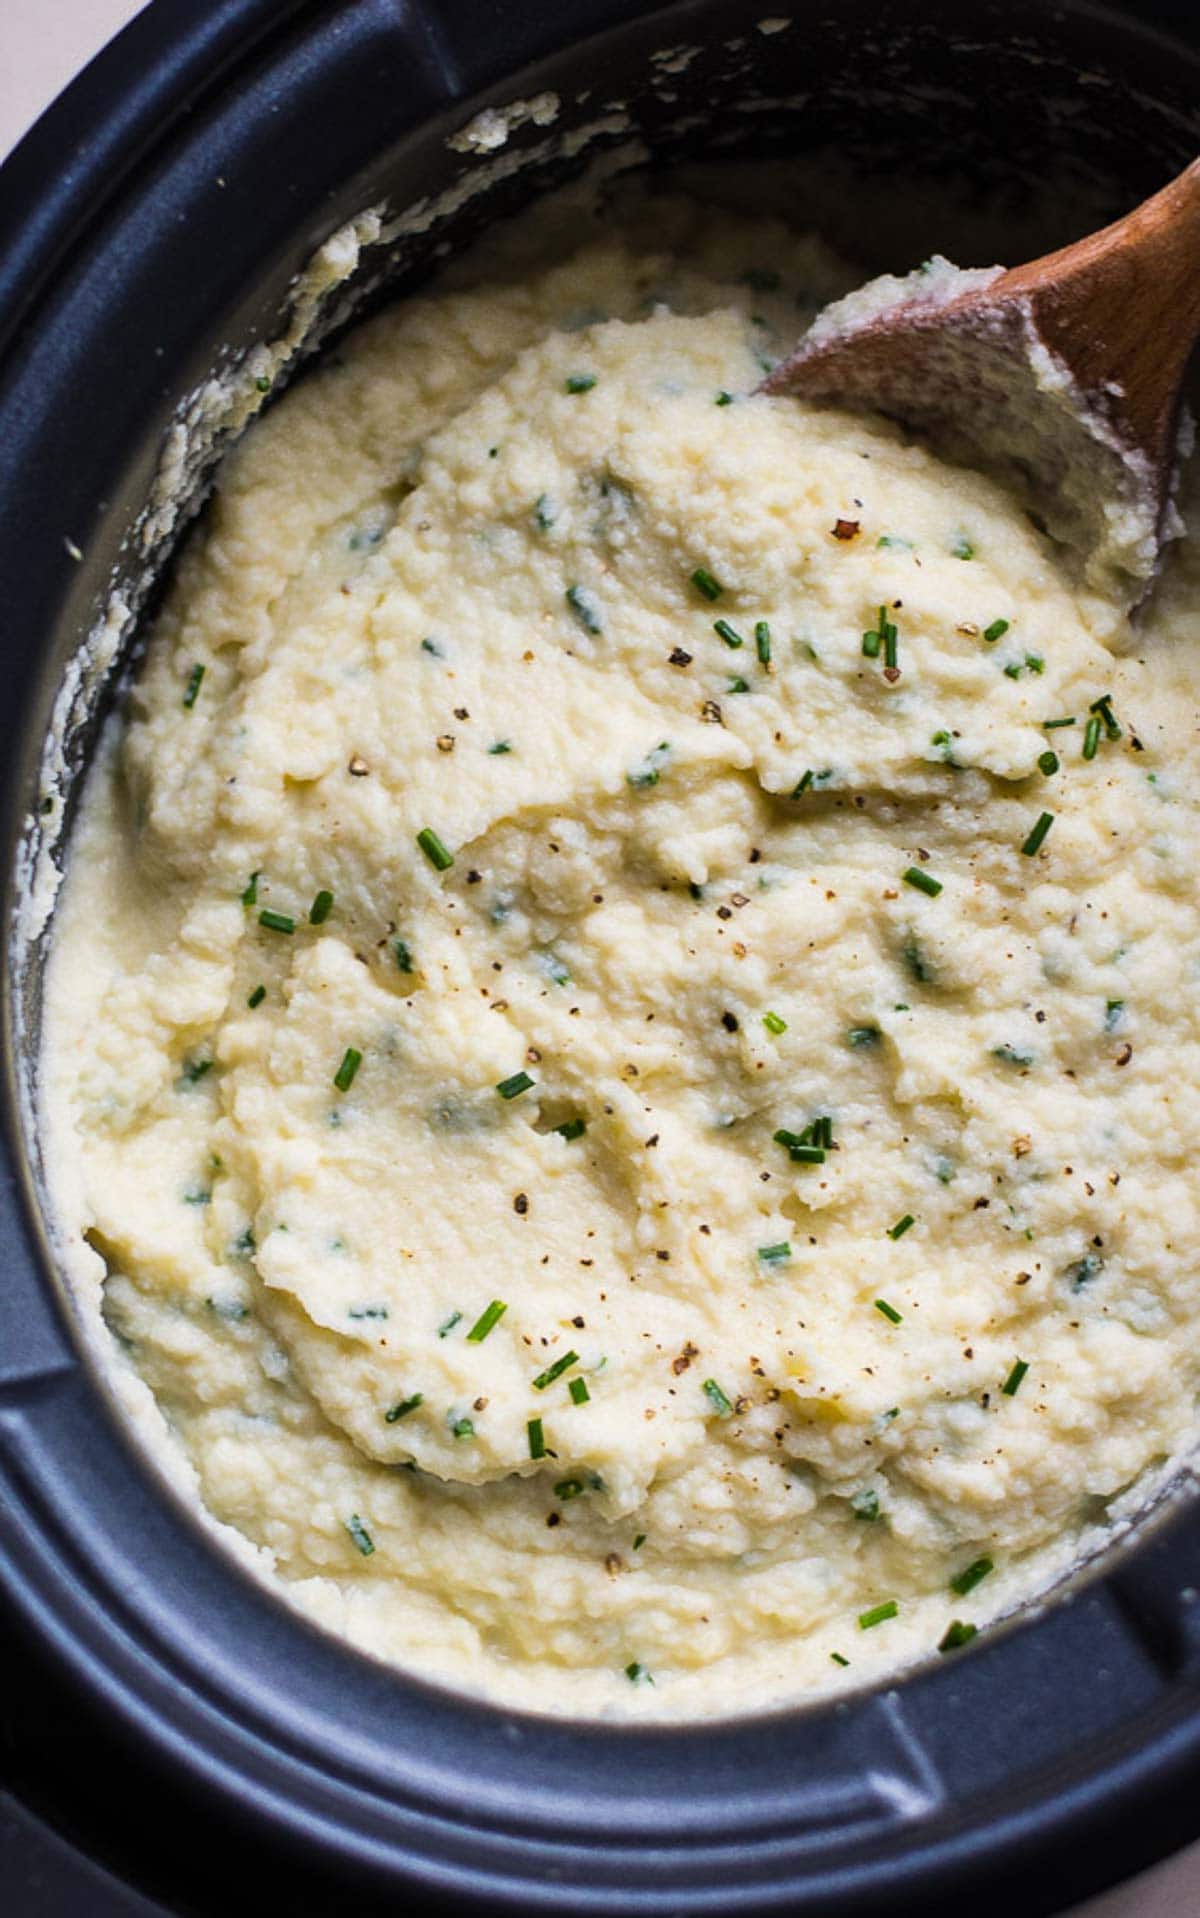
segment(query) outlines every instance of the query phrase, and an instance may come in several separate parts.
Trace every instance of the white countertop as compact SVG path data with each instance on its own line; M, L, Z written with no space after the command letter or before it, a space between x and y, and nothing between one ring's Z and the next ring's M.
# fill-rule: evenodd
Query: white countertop
M139 0L0 0L0 158L17 140L25 129L88 59L140 9ZM1200 1912L1200 1846L1199 1842L1152 1871L1083 1906L1076 1906L1062 1918L1195 1918Z

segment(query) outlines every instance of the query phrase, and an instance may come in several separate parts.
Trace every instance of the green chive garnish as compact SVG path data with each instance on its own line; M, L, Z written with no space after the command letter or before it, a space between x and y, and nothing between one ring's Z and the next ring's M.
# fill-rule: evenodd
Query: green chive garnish
M811 1164L824 1164L826 1156L825 1149L815 1145L801 1144L789 1148L789 1157L794 1163Z
M886 668L893 669L897 667L898 659L898 632L895 624L889 622L886 626L884 633L884 659Z
M190 709L195 705L205 674L206 669L203 663L196 663L192 668L182 700L183 708Z
M1058 771L1060 762L1057 755L1052 750L1047 750L1039 755L1037 763L1040 771L1046 776L1050 776Z
M760 662L765 667L770 665L772 655L770 626L768 622L760 621L755 624L754 633L757 656Z
M375 1550L373 1539L358 1514L353 1514L346 1522L346 1529L361 1554L365 1557L371 1556Z
M719 1417L723 1419L730 1417L734 1410L733 1404L718 1382L710 1378L703 1382L702 1389Z
M942 1655L961 1648L967 1644L977 1635L978 1627L972 1623L955 1620L948 1627L937 1648Z
M251 906L257 903L257 883L260 876L260 871L254 871L241 895L241 900L244 905Z
M394 943L394 953L398 971L409 975L414 970L412 953L408 944L403 938L397 938Z
M269 392L271 384L270 380L267 376L261 375L256 377L254 382L256 390L263 394Z
M973 544L962 534L956 536L950 549L952 556L965 561L971 560L975 557Z
M886 1301L882 1299L875 1299L874 1304L876 1309L892 1324L898 1324L902 1322L902 1314Z
M882 641L881 633L874 630L863 631L862 640L862 652L864 656L872 659L878 657L881 649Z
M256 1008L266 997L266 985L261 983L247 996L247 1006L251 1009Z
M702 597L713 603L721 597L723 589L711 573L699 566L691 575L691 583Z
M335 1087L342 1092L348 1091L362 1062L363 1054L359 1049L350 1046L346 1050L333 1080Z
M587 393L597 385L597 376L592 374L574 374L567 376L565 383L565 391L569 394L575 395Z
M1074 715L1046 720L1042 722L1042 730L1053 730L1073 726L1076 722Z
M603 619L599 603L587 589L576 584L567 588L564 596L567 604L583 629L594 637L603 632Z
M873 1026L861 1026L850 1028L846 1033L846 1044L853 1049L857 1049L876 1045L880 1040L881 1034L878 1028Z
M787 1240L758 1248L758 1259L767 1264L776 1264L790 1261L792 1254L792 1248Z
M396 1404L385 1413L385 1422L392 1424L406 1417L424 1402L422 1393L418 1392Z
M1010 629L1010 621L999 617L983 630L983 639L989 643L994 642L1004 635Z
M295 923L292 917L265 907L259 914L259 923L265 928L282 934L291 935L295 933Z
M1107 737L1111 740L1119 740L1122 735L1122 730L1111 709L1112 694L1105 694L1089 705L1089 712L1099 717L1103 724Z
M732 404L733 396L727 391L722 389L716 394L714 402L718 406L727 406Z
M813 783L815 776L813 769L807 769L802 775L790 796L794 799L800 797Z
M527 1433L530 1459L535 1460L541 1460L547 1455L542 1418L531 1418L527 1423Z
M634 1537L632 1548L635 1552L641 1549L646 1541L646 1533L640 1533Z
M548 1367L533 1380L533 1389L541 1391L546 1389L572 1366L578 1363L578 1354L572 1350L563 1355Z
M830 1654L831 1661L843 1668L848 1668L850 1664L849 1660L839 1653L835 1651Z
M463 1316L461 1312L456 1310L447 1317L438 1328L438 1338L444 1338L460 1323Z
M554 1494L560 1501L565 1502L581 1495L585 1489L583 1481L575 1477L570 1477L557 1482L554 1487Z
M859 1615L858 1622L860 1629L867 1630L896 1617L899 1610L898 1603L894 1600L888 1600Z
M584 1135L587 1129L586 1121L580 1118L576 1118L565 1122L552 1130L566 1141L570 1142Z
M522 1070L496 1084L495 1090L504 1101L510 1101L533 1087L535 1082L528 1073Z
M492 1300L466 1335L467 1342L481 1343L495 1326L507 1309L507 1303L500 1300Z
M309 911L309 923L315 925L323 924L328 918L334 904L334 896L332 892L326 889L321 889L316 894Z
M1093 715L1087 722L1082 751L1082 756L1085 761L1090 761L1094 759L1097 751L1101 729L1101 721L1098 715Z
M512 750L511 742L505 739L495 741L488 749L489 756L500 756L510 754Z
M589 1389L585 1379L580 1376L571 1380L568 1386L569 1396L574 1404L581 1405L589 1402L590 1396Z
M965 1597L994 1570L994 1562L990 1557L982 1556L973 1562L962 1572L950 1580L950 1589L958 1595Z
M744 638L724 619L719 619L714 622L714 630L730 649L738 649L744 645Z
M1018 1359L1014 1364L1001 1389L1003 1394L1009 1396L1015 1396L1029 1370L1028 1362Z
M914 1216L910 1214L905 1214L894 1223L888 1230L887 1236L894 1241L899 1239L912 1227L915 1222Z
M856 1519L871 1523L880 1517L880 1505L877 1491L872 1487L864 1487L854 1493L849 1502Z
M774 1036L779 1036L787 1030L786 1022L774 1011L768 1011L763 1017L763 1024L768 1033Z
M451 1422L452 1436L456 1439L474 1438L475 1434L475 1428L472 1419L466 1416L461 1416Z
M919 867L911 866L901 875L904 882L931 897L937 897L943 889L943 883Z
M1042 846L1054 821L1054 815L1049 812L1043 811L1020 849L1025 856L1034 856Z
M624 1668L627 1679L633 1684L654 1684L653 1678L647 1667L639 1661L633 1661Z
M436 870L442 872L450 868L454 863L452 855L432 828L425 827L416 836L416 843Z

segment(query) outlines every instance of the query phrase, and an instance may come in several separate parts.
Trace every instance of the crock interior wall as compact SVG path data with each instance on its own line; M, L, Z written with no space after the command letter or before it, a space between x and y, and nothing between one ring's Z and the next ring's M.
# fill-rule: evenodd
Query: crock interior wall
M952 188L983 240L997 212L1014 251L1024 230L1048 246L1124 209L1194 155L1200 111L1198 62L1105 13L1024 5L847 0L801 9L789 32L764 38L744 0L645 13L635 5L561 7L555 19L514 21L514 8L444 0L418 74L407 42L389 55L405 83L392 105L366 42L359 91L336 9L312 8L159 144L46 288L12 381L41 463L13 508L26 541L53 528L54 561L32 566L20 599L23 638L11 654L13 816L31 809L52 694L115 574L143 604L171 555L131 574L124 544L146 499L171 409L227 349L271 335L288 280L323 237L365 204L443 192L466 164L444 139L482 106L552 88L564 102L556 134L620 100L660 164L730 152L837 153L840 164L875 182L923 177ZM1112 1763L1175 1722L1163 1689L1193 1674L1195 1634L1158 1595L1200 1577L1200 1542L1192 1511L1109 1582L1113 1605L1094 1588L1031 1632L1002 1732L988 1732L1004 1690L987 1651L908 1687L914 1720L953 1787L945 1815L958 1830L1037 1800L1051 1777ZM457 1752L465 1787L492 1806L513 1763L491 1715L406 1688L281 1617L219 1566L148 1481L141 1486L144 1550L163 1553L163 1642L176 1640L187 1605L221 1607L263 1657L264 1685L277 1685L285 1654L321 1676L322 1697L340 1698L378 1745L325 1754L339 1771L404 1797L383 1756L390 1740L423 1739L431 1768ZM528 1836L559 1792L558 1829L587 1831L589 1792L596 1850L577 1835L559 1856L565 1884L617 1899L642 1849L669 1850L673 1805L704 1800L715 1846L722 1798L767 1789L737 1733L713 1735L704 1753L670 1735L635 1743L596 1735L586 1754L564 1729L522 1733L524 1810L494 1814L511 1842ZM681 1821L696 1858L661 1878L662 1899L682 1911L734 1871L725 1908L770 1892L770 1872L750 1853L776 1817L802 1855L800 1800L809 1793L813 1859L854 1854L890 1873L895 1901L910 1897L892 1851L919 1849L912 1813L858 1841L830 1783L844 1766L884 1774L907 1736L864 1708L839 1720L818 1712L767 1727L777 1806L732 1823L728 1861L709 1863L694 1815ZM179 1896L168 1833L185 1801L194 1820L191 1902L251 1909L228 1881L216 1835L230 1830L231 1800L155 1769L155 1704L121 1718L115 1683L94 1723L108 1723L114 1764L138 1751L142 1809L114 1820L110 1793L87 1792L83 1759L72 1811L79 1834ZM903 219L867 191L819 210L832 242L873 266L905 267L945 241L916 195ZM566 169L551 162L481 194L435 232L400 242L385 267L388 296L427 277L436 245L459 247L498 215L514 211ZM1080 1894L1114 1867L1100 1842L1068 1870L1027 1845L1024 1906L1033 1913ZM342 1910L345 1883L323 1852L315 1816L305 1859L276 1857L278 1897L305 1895L305 1911ZM1167 1802L1122 1828L1122 1865L1131 1868L1184 1829ZM44 947L16 955L23 1070L33 1066ZM702 47L665 99L647 83L652 52L681 45ZM605 16L618 27L510 77L508 67ZM645 1809L640 1841L617 1858L618 1809L630 1792ZM70 740L71 766L84 767L112 682ZM378 1909L388 1870L358 1861L359 1909ZM261 1805L243 1794L243 1837L266 1845L266 1784ZM225 1698L226 1667L189 1674L173 1641L180 1679ZM83 1385L98 1434L112 1423L94 1379ZM247 1677L268 1745L281 1699L260 1698ZM71 1577L107 1600L81 1546ZM131 1585L124 1630L144 1630L140 1593ZM382 297L378 261L364 273L364 304ZM142 1470L117 1435L111 1457L133 1476ZM81 565L59 552L60 528L84 549ZM37 1152L9 1114L14 1154ZM851 1909L826 1880L820 1910ZM1136 1617L1136 1655L1119 1635L1124 1615ZM461 1869L485 1873L481 1839ZM219 211L209 206L216 171L227 181ZM11 527L0 579L17 564ZM546 136L524 128L513 144L532 147ZM46 1674L76 1664L61 1647ZM747 114L746 101L787 101ZM1106 1658L1107 1689L1090 1683ZM886 1910L882 1891L861 1909ZM62 1497L88 1497L82 1480Z

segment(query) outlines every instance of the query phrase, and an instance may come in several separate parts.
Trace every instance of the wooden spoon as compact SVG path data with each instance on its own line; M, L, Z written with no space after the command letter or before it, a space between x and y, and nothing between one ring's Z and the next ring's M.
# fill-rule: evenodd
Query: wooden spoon
M880 412L924 432L953 457L1021 479L1048 532L1082 550L1088 582L1130 602L1143 596L1156 570L1164 540L1181 530L1173 505L1180 435L1182 381L1200 326L1200 166L1200 159L1122 220L1079 242L1022 266L960 275L941 259L901 281L883 280L825 310L793 353L772 371L760 390Z

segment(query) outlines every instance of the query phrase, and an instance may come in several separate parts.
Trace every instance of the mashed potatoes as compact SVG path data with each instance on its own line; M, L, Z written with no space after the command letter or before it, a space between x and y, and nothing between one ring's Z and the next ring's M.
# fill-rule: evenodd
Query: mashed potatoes
M84 1273L131 1379L211 1516L249 1540L280 1590L350 1640L408 1668L538 1710L695 1716L796 1699L961 1642L1087 1550L1195 1434L1200 1103L1196 645L1188 554L1137 644L1112 607L1073 592L1055 553L1006 494L876 424L752 395L765 369L848 276L810 240L660 201L628 237L585 238L571 258L409 303L375 320L256 427L233 457L158 623L126 719L93 773L60 918L47 1025L47 1115L64 1215L90 1248Z

